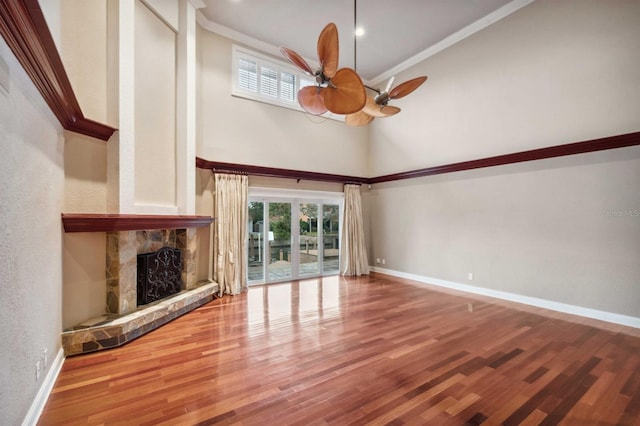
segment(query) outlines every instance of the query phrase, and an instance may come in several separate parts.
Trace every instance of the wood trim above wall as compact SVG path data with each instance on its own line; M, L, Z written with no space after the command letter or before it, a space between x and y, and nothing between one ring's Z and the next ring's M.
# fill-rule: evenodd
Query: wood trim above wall
M359 184L368 183L369 178L313 172L287 169L266 167L242 164L217 162L211 161L196 157L196 167L202 169L209 169L215 172L216 171L223 173L241 173L254 176L272 177L281 178L288 178L302 180L330 182L347 183L355 183Z
M101 123L85 118L78 103L41 9L37 0L13 0L0 2L0 32L8 45L51 109L60 122L64 129L107 141L116 129Z
M68 214L62 213L61 217L65 232L69 233L74 232L110 232L139 230L166 229L196 228L209 226L213 222L213 218L209 216L161 215L92 214Z
M461 171L517 163L585 153L631 146L640 145L640 131L626 134L567 144L525 151L509 154L462 162L443 165L375 177L370 179L368 183L372 184L427 176Z
M561 145L468 161L443 165L369 178L338 175L283 169L229 163L215 162L196 157L196 168L216 170L222 172L245 173L249 175L333 182L371 184L387 182L474 169L490 167L584 153L640 145L640 131L626 134Z

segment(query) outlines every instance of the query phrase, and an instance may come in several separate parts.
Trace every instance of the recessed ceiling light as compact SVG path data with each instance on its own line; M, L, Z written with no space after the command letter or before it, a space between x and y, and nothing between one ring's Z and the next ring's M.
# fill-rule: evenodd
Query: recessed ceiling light
M365 33L365 32L364 28L360 27L357 27L355 30L355 35L359 37L364 35Z

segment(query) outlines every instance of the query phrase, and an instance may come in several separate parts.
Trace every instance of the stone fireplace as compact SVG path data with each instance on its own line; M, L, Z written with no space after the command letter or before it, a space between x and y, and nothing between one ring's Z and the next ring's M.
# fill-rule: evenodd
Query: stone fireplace
M138 255L156 252L164 247L179 249L182 254L182 261L181 280L183 284L182 289L190 290L197 285L196 279L197 237L196 229L173 229L134 231L108 232L107 237L106 277L107 281L106 308L106 313L125 314L135 311L138 307L137 287L138 275Z
M139 307L165 298L180 292L183 287L181 276L182 274L182 250L165 246L154 252L137 255L137 306Z
M128 342L210 301L219 287L216 283L211 281L197 282L197 260L198 236L196 227L151 229L126 229L152 225L159 228L157 223L133 218L136 223L123 225L118 223L105 226L91 227L89 232L106 231L106 258L105 278L106 282L105 307L105 314L85 321L63 331L62 340L65 356L91 352L118 346ZM156 300L146 300L144 304L138 304L138 288L139 257L144 258L153 253L179 253L180 261L171 260L174 268L167 275L175 274L169 286L174 287L170 294L165 294ZM65 223L65 232L86 232L87 226L80 226L76 229L73 221L69 220L69 224ZM209 218L201 222L207 225L213 220ZM200 227L205 226L197 222L196 226ZM91 215L76 215L85 217ZM110 215L120 217L123 215ZM164 224L167 220L159 222Z

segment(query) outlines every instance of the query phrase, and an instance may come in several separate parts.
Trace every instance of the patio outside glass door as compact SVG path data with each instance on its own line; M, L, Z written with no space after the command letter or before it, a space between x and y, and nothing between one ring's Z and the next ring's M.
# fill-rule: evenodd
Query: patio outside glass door
M268 221L269 227L267 248L268 252L267 257L268 261L267 268L267 282L275 282L291 279L293 270L291 243L292 235L291 231L292 213L291 203L285 202L268 202Z
M278 282L339 273L340 202L326 203L303 200L283 200L249 197L248 274L249 284Z

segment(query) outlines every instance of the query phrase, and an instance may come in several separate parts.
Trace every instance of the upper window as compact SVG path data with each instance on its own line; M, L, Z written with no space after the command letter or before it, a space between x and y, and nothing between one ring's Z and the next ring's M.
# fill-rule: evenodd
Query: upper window
M233 45L232 50L233 54L232 79L232 95L281 106L303 112L297 101L297 93L300 88L315 84L314 78L305 74L287 62L277 60L242 47ZM343 118L329 113L324 115L339 120Z

